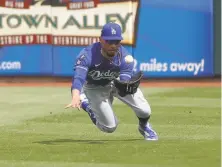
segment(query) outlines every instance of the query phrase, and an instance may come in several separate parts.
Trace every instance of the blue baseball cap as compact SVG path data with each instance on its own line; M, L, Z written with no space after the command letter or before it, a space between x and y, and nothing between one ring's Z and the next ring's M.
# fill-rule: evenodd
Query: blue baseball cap
M122 30L120 26L118 24L111 22L112 23L108 23L103 26L101 33L101 38L104 40L123 40L122 34Z

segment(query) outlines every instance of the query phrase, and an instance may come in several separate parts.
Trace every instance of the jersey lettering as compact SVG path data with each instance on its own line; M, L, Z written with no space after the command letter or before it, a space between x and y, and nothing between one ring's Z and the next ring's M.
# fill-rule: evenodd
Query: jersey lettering
M110 70L106 71L93 70L88 73L88 75L94 80L98 80L105 79L112 80L116 78L119 74L119 72L115 72Z

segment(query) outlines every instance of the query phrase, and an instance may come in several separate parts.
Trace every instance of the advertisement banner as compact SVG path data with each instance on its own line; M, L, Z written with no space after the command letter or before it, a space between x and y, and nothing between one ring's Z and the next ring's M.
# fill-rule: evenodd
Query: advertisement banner
M124 37L123 44L133 45L135 41L135 24L139 1L124 0L118 1L107 1L105 2L96 0L92 1L93 0L70 1L60 0L56 7L51 4L45 4L43 0L41 1L35 1L30 5L28 9L23 9L0 7L0 45L17 45L40 44L49 44L63 46L85 46L90 44L99 40L102 26L108 22L114 21L120 24L122 28ZM21 0L19 2L10 0L11 1L5 0L6 5L10 2L13 4L22 3ZM24 4L29 3L24 0ZM118 7L118 12L115 11Z
M86 46L98 41L101 31L102 26L110 21L119 23L122 28L124 40L122 42L123 46L126 47L135 59L135 71L142 70L146 78L153 77L190 77L213 76L213 23L212 0L170 0L166 1L160 0L64 0L5 0L0 2L0 47L1 45L0 54L6 59L10 59L14 62L14 58L17 53L21 55L19 58L29 57L28 61L22 62L22 68L28 63L26 72L35 75L39 75L52 72L48 75L65 76L72 76L74 61L79 52ZM32 70L37 64L29 65L34 63L35 56L39 57L38 62L39 67ZM16 74L21 74L21 71L12 71L10 72ZM0 70L0 74L9 74L4 71ZM47 63L42 63L44 58ZM45 69L42 73L41 68ZM47 59L51 56L51 60Z

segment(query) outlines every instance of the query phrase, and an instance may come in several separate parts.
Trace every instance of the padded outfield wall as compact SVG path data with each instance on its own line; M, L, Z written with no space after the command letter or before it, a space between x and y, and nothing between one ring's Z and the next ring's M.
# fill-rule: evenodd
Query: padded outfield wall
M213 0L115 0L47 0L43 1L25 0L0 0L0 76L20 75L25 76L37 76L41 75L52 76L72 76L75 58L82 49L93 42L97 41L101 30L101 26L107 22L114 21L120 24L123 30L123 45L130 51L134 58L135 62L135 71L142 70L146 77L152 77L156 78L165 77L205 77L214 76L213 39Z

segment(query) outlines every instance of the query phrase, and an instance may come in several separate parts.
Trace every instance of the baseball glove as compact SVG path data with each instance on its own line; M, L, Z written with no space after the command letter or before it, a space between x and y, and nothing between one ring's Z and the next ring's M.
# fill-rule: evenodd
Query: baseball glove
M133 76L132 77L129 81L126 81L114 80L114 84L118 91L118 94L122 97L123 97L129 94L133 94L136 93L137 89L139 86L141 80L143 76L143 74L141 71L139 72Z

